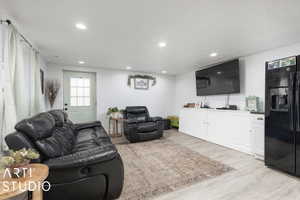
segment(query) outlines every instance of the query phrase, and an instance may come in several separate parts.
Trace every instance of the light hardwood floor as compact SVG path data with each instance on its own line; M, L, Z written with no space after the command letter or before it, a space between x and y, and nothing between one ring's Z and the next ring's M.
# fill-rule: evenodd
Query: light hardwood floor
M183 134L173 130L168 130L165 135L174 142L181 144L210 158L221 162L234 168L234 170L218 177L207 180L179 190L174 192L163 195L155 198L155 200L296 200L300 199L300 179L268 168L264 166L264 162L256 159L249 155L214 144Z

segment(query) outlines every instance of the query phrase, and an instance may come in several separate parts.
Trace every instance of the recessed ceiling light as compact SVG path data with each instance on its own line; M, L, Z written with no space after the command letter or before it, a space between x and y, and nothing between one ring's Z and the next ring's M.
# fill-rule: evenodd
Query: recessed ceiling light
M210 54L210 57L215 57L219 54L215 52L214 52Z
M126 70L131 70L133 68L130 66L126 66Z
M78 61L79 64L85 64L85 61Z
M158 45L160 48L166 47L167 46L166 42L159 42Z
M88 29L87 28L86 25L85 25L81 23L78 23L75 25L77 29L84 30Z
M166 74L168 72L166 70L162 70L161 73Z

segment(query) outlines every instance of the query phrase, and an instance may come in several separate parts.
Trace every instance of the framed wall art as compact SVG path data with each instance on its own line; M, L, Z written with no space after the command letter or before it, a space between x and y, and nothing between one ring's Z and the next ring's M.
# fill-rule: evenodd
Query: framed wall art
M139 78L135 78L134 81L134 88L137 89L148 90L149 88L149 79Z

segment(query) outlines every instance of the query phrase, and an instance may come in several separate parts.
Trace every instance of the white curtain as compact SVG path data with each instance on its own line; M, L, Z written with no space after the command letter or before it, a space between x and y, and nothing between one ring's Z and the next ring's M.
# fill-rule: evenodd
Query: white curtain
M30 75L31 79L30 80L30 114L33 115L36 113L36 106L34 102L35 102L36 97L35 76L35 70L37 66L36 60L36 56L35 52L31 51L30 54L30 66L31 64Z
M28 77L26 77L25 69L24 54L24 48L27 48L26 47L21 37L18 34L17 39L17 47L16 66L15 73L14 78L15 76L14 87L14 92L15 100L17 115L17 120L19 121L22 119L29 117L29 102L27 97L28 95L26 85L26 81L28 81Z
M0 24L0 137L1 147L0 145L1 150L3 149L2 144L3 139L2 138L2 134L4 123L4 103L4 67L4 31L2 26Z
M14 92L14 87L16 63L17 49L17 36L15 31L11 28L4 25L0 25L3 36L3 72L3 80L2 80L4 92L3 93L3 104L4 104L2 113L3 113L2 117L1 138L1 150L7 149L7 146L5 144L4 139L6 135L14 131L14 127L17 121L15 101Z
M33 115L43 111L42 100L41 82L40 75L40 68L41 64L40 59L38 53L33 50L32 49L31 56L31 76L30 93L31 95L30 102L31 100L30 105L31 105L30 114Z
M32 47L26 43L20 35L13 27L5 24L0 24L0 46L1 50L0 63L0 118L0 134L1 150L6 150L4 139L6 135L14 131L14 127L17 122L22 119L27 118L45 110L45 100L41 90L41 85L40 70L43 63L41 58L37 52Z

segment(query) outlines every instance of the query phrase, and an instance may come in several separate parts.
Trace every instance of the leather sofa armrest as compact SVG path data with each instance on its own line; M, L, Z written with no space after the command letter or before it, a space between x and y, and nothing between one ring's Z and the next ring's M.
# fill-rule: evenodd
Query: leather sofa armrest
M161 117L150 117L149 121L157 122L158 121L162 121L164 119Z
M125 120L124 123L124 133L126 137L134 140L137 136L136 134L137 132L138 122L135 120L128 121L130 122L129 124L127 120Z
M163 118L159 117L151 117L150 120L156 123L157 127L159 131L163 131L164 127Z
M44 164L48 165L50 169L62 169L66 168L79 167L106 161L111 160L116 157L118 153L114 145L110 144L111 145L107 145L91 149L84 151L78 152L60 157L50 159L44 162Z
M19 150L23 148L29 149L33 149L34 150L40 154L40 158L35 160L32 160L32 162L37 163L41 162L42 158L43 160L43 155L39 152L34 144L25 134L18 132L13 132L15 133L8 134L5 138L6 144L8 145L9 149L14 150Z
M92 122L84 123L80 123L73 125L75 126L75 130L78 131L82 130L83 129L91 128L96 127L101 127L101 122L99 121L96 121Z

